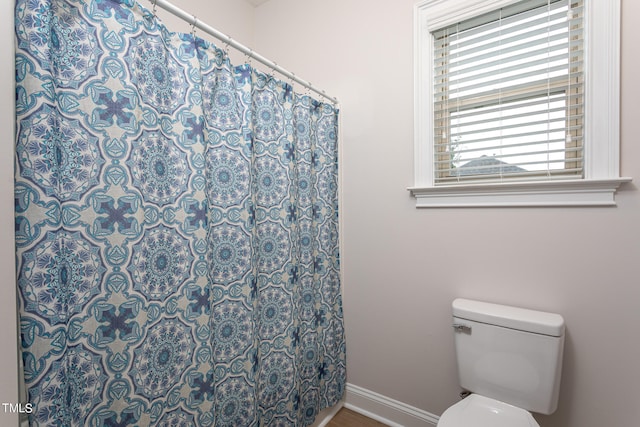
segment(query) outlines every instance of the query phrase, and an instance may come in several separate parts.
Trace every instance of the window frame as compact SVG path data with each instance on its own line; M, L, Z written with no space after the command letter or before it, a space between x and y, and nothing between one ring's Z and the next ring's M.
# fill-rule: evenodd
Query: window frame
M620 0L585 0L584 45L585 64L584 177L572 179L524 180L507 180L499 182L467 182L435 185L433 118L433 31L515 3L520 0L423 0L414 6L414 55L415 67L414 132L415 184L407 190L416 198L416 207L532 206L615 206L615 194L620 185L632 179L619 176L620 146Z

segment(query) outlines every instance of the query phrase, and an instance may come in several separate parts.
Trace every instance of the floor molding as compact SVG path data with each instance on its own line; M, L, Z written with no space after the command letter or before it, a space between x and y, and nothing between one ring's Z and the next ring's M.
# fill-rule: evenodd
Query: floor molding
M325 427L333 418L337 413L344 405L344 401L340 401L334 407L326 408L320 412L316 418L316 422L310 427Z
M429 427L436 426L439 418L438 416L390 398L356 385L348 383L346 387L346 400L343 406L349 409L392 427Z

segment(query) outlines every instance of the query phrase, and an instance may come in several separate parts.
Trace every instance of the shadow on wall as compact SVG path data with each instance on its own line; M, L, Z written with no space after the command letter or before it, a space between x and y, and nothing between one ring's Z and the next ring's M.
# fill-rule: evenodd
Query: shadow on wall
M563 355L562 373L559 398L557 411L551 415L545 415L534 413L534 417L541 427L550 426L562 426L569 425L569 414L573 412L570 410L573 403L573 388L575 376L576 356L574 343L570 329L570 325L567 321L567 326L565 330L565 337Z

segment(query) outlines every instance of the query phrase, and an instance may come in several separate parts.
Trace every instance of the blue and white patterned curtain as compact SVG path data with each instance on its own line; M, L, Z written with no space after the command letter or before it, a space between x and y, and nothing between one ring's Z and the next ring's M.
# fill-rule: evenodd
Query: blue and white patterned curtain
M292 86L245 65L232 66L224 51L193 35L171 33L147 10L131 0L18 0L16 6L16 235L22 357L33 426L301 426L310 424L320 409L335 404L343 395L345 383L345 348L339 275L337 204L337 112L334 107L292 92Z

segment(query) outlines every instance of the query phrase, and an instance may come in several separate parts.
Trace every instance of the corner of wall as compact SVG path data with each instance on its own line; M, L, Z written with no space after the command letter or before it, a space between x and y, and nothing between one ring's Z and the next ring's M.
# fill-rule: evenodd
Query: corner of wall
M14 37L14 1L1 2L2 38L5 42L0 45L0 81L10 82L0 86L0 138L3 142L3 152L0 156L0 222L1 226L0 231L0 299L1 303L0 322L4 327L0 328L0 341L4 344L0 350L0 364L4 367L0 372L0 410L0 424L4 426L18 425L18 413L7 409L7 404L16 405L19 401L18 383L17 316L15 270L14 221L13 185L14 181L13 172L15 120L14 105L15 94Z

